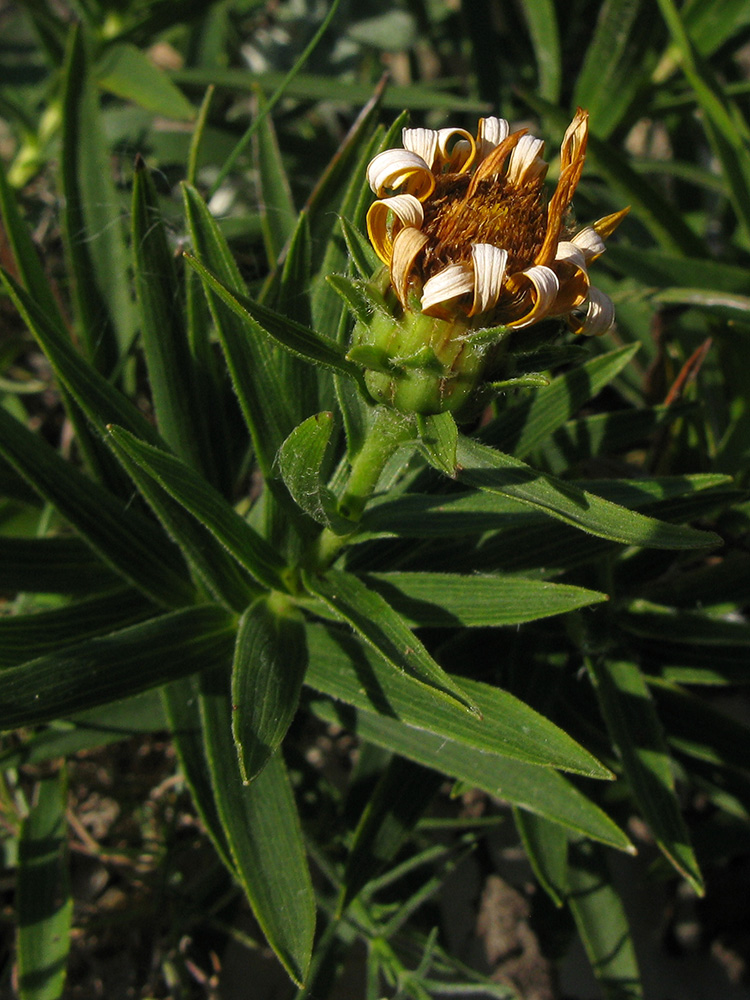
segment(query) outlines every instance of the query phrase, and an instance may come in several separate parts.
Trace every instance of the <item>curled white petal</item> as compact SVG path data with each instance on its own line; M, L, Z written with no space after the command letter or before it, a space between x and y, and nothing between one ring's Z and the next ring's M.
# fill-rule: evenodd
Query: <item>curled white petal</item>
M476 315L490 310L495 306L502 290L507 265L508 255L507 251L488 244L475 244L471 247L475 279L474 300L470 315Z
M367 227L370 240L377 255L384 263L389 264L392 256L394 238L403 228L421 229L424 219L424 213L421 202L411 194L402 194L376 201L371 206L367 215Z
M573 242L567 241L559 241L555 257L555 261L569 263L585 272L587 271L585 252Z
M397 233L393 240L390 260L391 280L393 286L400 301L406 307L409 294L413 267L420 253L429 240L428 236L416 228L406 227Z
M497 117L491 117L479 119L477 140L478 154L480 161L485 157L508 136L510 129L508 121Z
M574 328L575 332L588 336L597 336L603 334L612 327L615 319L615 309L612 301L604 292L592 286L589 291L589 296L587 312L580 327Z
M449 164L452 170L460 171L468 168L475 156L476 146L473 136L463 128L443 128L438 131L437 145L440 165ZM460 137L449 151L449 144L454 136Z
M398 149L384 150L371 160L367 169L367 179L370 186L378 197L382 197L386 190L404 187L407 193L420 197L427 197L434 187L434 175L423 158L417 154L408 150Z
M438 134L437 130L425 128L403 128L402 133L402 142L405 149L414 153L422 158L430 169L433 167L438 146Z
M530 281L535 290L535 300L530 311L518 321L509 324L515 328L522 328L542 320L548 313L555 301L559 290L559 281L554 271L544 265L536 265L523 271L522 275Z
M507 178L512 184L520 184L538 177L546 171L547 165L542 156L544 149L544 141L529 135L523 135L512 152L508 163Z
M606 248L604 240L595 230L593 227L587 227L583 229L572 238L572 242L581 249L587 262L603 253Z
M424 285L421 301L422 312L427 313L435 307L468 293L473 293L475 280L473 268L465 264L454 264L448 266L428 280Z

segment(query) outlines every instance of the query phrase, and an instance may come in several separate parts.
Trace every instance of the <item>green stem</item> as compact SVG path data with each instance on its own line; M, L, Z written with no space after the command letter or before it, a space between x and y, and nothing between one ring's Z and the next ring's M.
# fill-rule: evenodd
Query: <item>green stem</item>
M382 407L377 410L362 447L353 462L347 486L339 503L339 512L354 523L359 521L367 503L374 491L387 462L401 446L416 435L413 420L391 409ZM342 535L325 528L317 540L314 561L316 567L323 568L331 564L338 553L348 542L355 529L350 534Z

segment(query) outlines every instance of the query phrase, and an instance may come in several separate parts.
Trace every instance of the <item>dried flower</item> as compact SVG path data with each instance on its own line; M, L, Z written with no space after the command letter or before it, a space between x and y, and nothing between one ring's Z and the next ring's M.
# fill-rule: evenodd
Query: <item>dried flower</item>
M495 329L495 344L511 330L529 327L551 317L563 320L574 333L602 335L614 322L614 307L608 296L590 284L588 266L604 252L606 240L627 212L626 208L572 234L565 219L583 169L588 133L588 114L579 109L565 134L560 152L560 177L548 204L543 186L548 164L543 160L544 142L520 130L512 133L506 120L493 117L480 120L476 139L462 129L403 129L403 148L383 151L368 164L367 179L377 198L367 216L368 233L376 253L388 269L389 282L400 308L399 327L388 332L381 321L355 335L356 344L384 350L391 361L367 382L375 398L400 408L429 413L460 409L484 374L493 338L479 332ZM416 394L405 385L416 378L422 387Z

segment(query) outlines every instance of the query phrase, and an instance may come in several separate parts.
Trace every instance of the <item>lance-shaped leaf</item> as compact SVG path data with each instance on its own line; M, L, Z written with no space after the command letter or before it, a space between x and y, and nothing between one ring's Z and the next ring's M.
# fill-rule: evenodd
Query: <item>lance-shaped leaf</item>
M515 808L514 813L514 820L527 856L537 878L556 906L562 906L568 891L567 855L568 849L568 836L561 826L533 813Z
M604 812L559 773L549 768L539 767L477 749L425 730L408 725L394 718L359 709L355 710L331 702L315 701L311 707L320 717L354 731L363 739L398 753L418 763L478 788L572 830L624 851L633 852L628 838Z
M186 260L197 272L206 286L220 298L246 325L249 335L269 336L273 341L294 355L352 378L359 383L362 379L360 369L346 359L344 350L332 340L239 293L235 293L213 273L194 257L186 254Z
M0 537L0 590L11 593L27 591L61 594L76 594L115 587L121 579L83 540L75 536L57 536L46 538L26 538Z
M309 969L315 924L315 901L306 860L299 817L282 756L278 751L250 785L243 784L232 736L232 717L228 678L223 670L201 677L201 710L205 743L217 807L239 878L258 922L270 945L293 980L302 985Z
M618 750L634 797L659 847L678 872L684 876L699 895L703 895L703 883L677 799L671 761L663 732L644 678L636 664L625 661L597 660L590 658L587 663L610 735Z
M290 604L276 595L275 599L260 598L247 609L239 622L232 672L232 727L243 781L247 783L256 778L279 747L295 714L307 665L307 652L304 626L300 615Z
M291 238L296 226L297 214L271 116L267 113L266 100L259 89L256 93L256 128L253 138L253 160L258 179L258 207L260 212L268 265L270 270L274 269L281 254Z
M170 251L153 181L144 161L138 156L135 165L132 206L132 230L133 264L137 294L140 328L157 425L164 440L173 451L194 468L201 469L205 464L204 456L211 453L206 440L206 423L194 391L195 378L174 258Z
M116 43L107 46L102 57L95 66L96 81L100 88L138 105L162 117L190 122L195 116L195 108L163 70L158 67L146 52L129 43Z
M370 590L365 583L352 574L338 570L329 570L323 575L305 575L305 585L309 592L320 599L345 621L393 667L421 682L432 693L462 705L475 715L481 717L481 712L477 705L447 673L439 666L403 619L380 594Z
M285 564L273 547L234 510L230 504L204 479L176 457L142 441L120 428L109 427L109 437L118 454L125 456L165 491L199 525L260 583L272 589L280 585L280 574Z
M72 274L77 318L88 357L99 371L108 374L114 369L121 352L131 342L133 330L133 312L127 273L127 257L121 225L122 213L110 169L109 155L102 128L98 103L99 98L90 76L83 29L76 25L71 28L64 72L65 82L62 116L61 174L64 198L63 231L67 256Z
M28 614L4 615L0 618L0 669L79 643L84 639L132 624L154 613L154 604L137 591L124 588L119 589L62 607Z
M52 654L0 671L0 729L11 729L54 719L126 697L217 664L228 664L231 660L234 631L232 619L222 607L213 604L194 606L164 615L105 636L90 639L56 654Z
M93 482L42 440L0 408L0 451L41 496L50 502L112 569L161 604L176 605L191 599L193 588L185 577L185 568L177 548L171 545L155 523L139 514L102 487Z
M644 994L629 922L619 895L613 884L603 850L595 844L577 842L570 845L568 877L569 893L567 900L593 971L607 1000L642 1000Z
M333 428L333 413L323 412L310 417L297 427L281 446L277 457L277 461L283 480L297 504L317 522L345 534L352 531L356 525L337 514L337 499L326 485L323 474L323 467Z
M669 524L626 509L560 480L537 471L520 461L460 435L457 449L458 479L479 489L500 493L543 510L553 517L597 536L621 543L668 549L684 549L714 546L722 542L717 535L684 526Z
M607 594L574 586L556 584L538 580L524 580L515 576L414 572L388 572L362 575L368 587L379 593L413 626L448 627L457 625L475 627L509 625L551 616L607 600Z
M456 457L458 437L458 431L455 420L450 412L436 416L417 416L417 424L420 441L420 448L427 456L431 464L447 475L453 477L455 473L457 462Z
M101 428L108 422L116 422L155 444L159 443L159 435L137 407L81 356L74 346L65 328L57 323L54 313L44 313L31 294L18 285L11 275L0 268L0 276L8 294L51 365L57 377L92 424Z
M33 243L27 226L21 217L15 193L8 183L3 165L0 163L0 207L5 233L12 250L17 272L23 285L39 308L41 312L52 318L52 322L59 328L65 328L56 298L42 266L39 254Z
M631 362L640 345L630 345L591 359L584 364L557 377L539 393L507 409L495 420L480 432L480 439L522 459L579 411L581 407L614 379Z
M346 704L371 712L394 716L410 726L433 733L438 739L447 738L480 752L493 754L544 767L556 767L599 779L612 778L611 772L592 755L557 726L514 696L499 688L464 678L462 684L483 710L484 716L481 720L465 712L458 711L444 698L426 698L424 686L400 671L394 671L391 665L354 638L334 629L309 625L307 629L310 660L305 682L310 687Z
M256 590L254 583L245 576L236 562L206 526L169 493L151 470L135 459L110 434L109 441L113 451L139 491L172 539L180 548L196 577L212 597L234 610L239 610L245 607L249 598ZM171 455L181 471L190 469ZM156 455L168 454L155 448ZM206 488L210 488L205 480L200 480Z
M41 779L36 789L36 799L23 823L18 848L18 873L16 895L18 922L17 951L19 1000L45 1000L63 995L73 910L68 867L66 828L67 786L65 771L61 769L57 774Z
M377 875L394 859L437 792L443 779L440 774L396 755L391 760L381 776L356 828L347 859L342 888L337 908L339 914L368 882Z

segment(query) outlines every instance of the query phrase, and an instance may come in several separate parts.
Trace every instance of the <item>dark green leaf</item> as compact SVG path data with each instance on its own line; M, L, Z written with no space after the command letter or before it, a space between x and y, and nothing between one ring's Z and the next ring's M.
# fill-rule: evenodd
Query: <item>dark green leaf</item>
M594 973L601 986L606 1000L642 1000L644 995L629 922L607 867L603 850L596 845L580 842L570 845L568 875L570 892L568 902Z
M309 418L297 427L281 446L277 457L277 461L283 480L297 504L317 522L345 534L353 530L354 524L338 515L336 498L325 484L323 473L324 462L333 429L333 413L323 412Z
M352 637L320 626L308 626L308 643L310 662L305 681L307 685L324 694L370 713L394 716L410 726L456 742L478 752L513 758L529 764L560 768L591 777L608 779L612 774L588 752L555 725L515 697L499 688L463 678L462 683L481 707L484 716L481 720L464 712L459 712L445 699L425 698L424 686L401 672L394 671L391 666Z
M231 556L259 582L272 589L280 585L279 574L285 565L276 551L231 506L212 486L176 457L149 445L119 428L109 427L109 437L119 454L126 455L178 503L212 539L228 551Z
M195 116L195 109L175 84L148 56L145 52L128 43L119 43L108 47L94 69L95 80L102 89L134 103L160 116L190 122Z
M277 598L271 599L260 598L248 608L239 622L232 673L232 728L243 782L248 783L256 778L279 747L296 712L307 663L305 632L301 618L288 603Z
M624 771L634 796L657 844L674 867L684 876L699 895L703 895L703 882L680 810L675 788L672 766L662 729L644 678L636 664L621 660L596 660L592 658L587 663L610 735L620 754Z
M18 919L17 955L18 965L18 986L20 1000L55 1000L63 995L73 910L68 869L66 828L67 786L65 771L61 770L57 774L41 779L36 788L36 800L23 823L18 849L19 856L16 904Z
M514 819L523 843L526 854L537 878L556 906L562 906L568 893L568 873L567 862L568 838L564 830L558 825L538 815L514 808Z
M29 431L0 408L0 450L22 476L70 522L105 563L143 592L160 603L174 606L190 598L194 591L185 577L184 565L176 548L171 545L156 525L86 477L70 463L66 461L39 437Z
M301 986L307 975L310 962L315 924L315 902L306 861L299 818L283 759L279 752L271 758L264 769L250 785L243 785L232 737L232 718L228 678L223 670L202 675L201 715L215 799L239 878L258 922L269 943L293 980Z
M69 594L84 593L101 588L106 589L116 585L120 577L95 554L80 538L73 537L25 538L0 537L0 591L11 593L27 591Z
M481 714L473 700L464 693L461 688L435 661L398 613L376 592L368 589L365 583L352 574L337 570L329 570L323 575L306 574L305 585L311 594L318 597L379 652L392 667L416 679L431 693L463 706L477 716Z
M152 619L106 636L89 639L58 654L52 654L0 671L0 729L11 729L54 719L123 698L220 663L230 663L234 632L232 618L218 605L197 605Z

